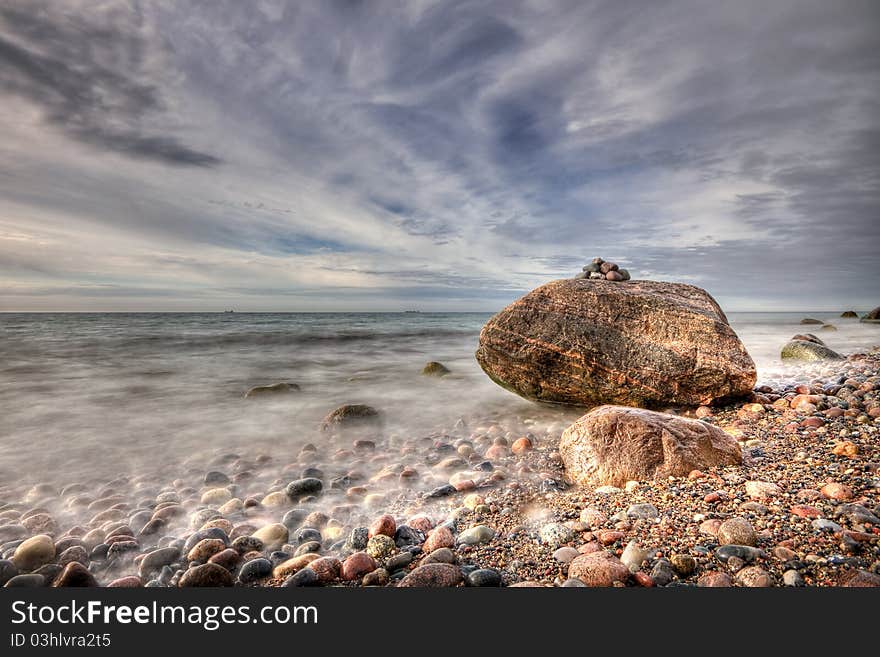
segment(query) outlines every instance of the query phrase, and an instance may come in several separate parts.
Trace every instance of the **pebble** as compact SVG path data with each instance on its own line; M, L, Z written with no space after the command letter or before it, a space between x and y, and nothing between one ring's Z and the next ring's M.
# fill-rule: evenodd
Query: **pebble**
M716 549L715 554L719 561L726 562L732 558L736 558L748 563L759 558L766 558L766 553L762 550L750 546L740 545L729 544L723 545Z
M306 587L319 585L319 581L317 573L313 570L309 568L302 568L285 579L285 580L282 586L287 587Z
M765 570L758 566L746 566L737 573L736 582L743 586L753 588L764 588L773 586L773 580L770 574Z
M46 584L46 580L44 576L39 574L31 573L27 574L19 574L9 579L4 586L6 588L43 588Z
M264 526L253 533L252 537L260 540L263 544L265 549L275 549L287 543L289 536L289 531L287 527L280 523L272 523Z
M733 582L729 574L717 571L712 571L704 574L697 580L697 586L702 587L716 588L723 587L731 587Z
M384 568L378 568L373 571L364 575L362 582L363 586L383 586L388 583L390 579L388 571Z
M852 488L841 483L831 482L822 487L820 491L824 497L839 501L848 501L854 498L854 494Z
M630 570L615 556L611 552L604 550L578 556L569 565L569 577L578 578L588 586L595 587L608 587L613 586L615 582L624 582L630 577Z
M18 545L11 559L18 569L25 571L32 571L47 563L51 562L55 556L55 546L51 537L44 534L40 534L27 539Z
M379 561L383 561L392 555L398 550L393 539L383 534L379 534L370 538L367 543L366 548L366 553L370 556Z
M322 584L329 584L339 578L341 570L341 563L336 557L325 556L312 561L305 567L312 570L316 573L318 581Z
M555 550L552 557L559 562L564 564L569 563L580 554L577 549L569 546L561 547Z
M272 564L267 558L260 557L246 562L241 568L239 573L238 578L241 583L248 584L267 577L271 575L273 570Z
M422 547L425 552L429 553L439 548L444 547L452 548L455 544L455 539L450 529L444 526L438 526L429 534Z
M222 551L227 547L225 543L222 539L207 538L198 542L187 554L187 561L197 563L205 563L214 555Z
M628 507L626 511L626 516L631 518L646 519L653 519L659 517L659 511L653 504L643 503L638 504L633 504Z
M794 587L802 587L806 585L805 581L799 572L794 569L788 569L783 574L783 582L785 586Z
M290 499L296 502L305 497L319 494L323 489L323 484L320 479L313 477L306 477L291 482L285 487L285 492Z
M639 570L643 562L653 554L653 550L648 550L641 548L637 541L631 540L624 549L620 557L620 561L632 572Z
M574 531L566 525L559 523L549 523L542 526L539 531L541 542L554 548L558 547L566 543L573 541L575 537Z
M76 561L72 561L67 564L59 575L54 580L52 587L94 587L98 586L98 582L94 576L85 565Z
M436 563L447 563L452 564L456 563L457 559L454 552L449 548L444 547L433 551L426 556L422 561L421 564Z
M358 551L348 556L343 562L341 568L341 579L348 581L357 580L376 569L376 563L374 559L365 552Z
M675 573L669 560L665 559L659 559L655 564L651 572L651 578L657 586L665 586L671 582L675 577Z
M457 586L464 580L461 571L457 566L443 563L433 563L416 567L398 583L398 587L441 588Z
M227 569L217 564L211 563L207 563L190 568L186 571L180 579L178 585L180 587L223 587L232 586L234 582L232 575Z
M734 517L722 522L718 530L718 540L721 545L739 545L754 546L757 540L755 531L751 524L746 519Z
M383 534L393 538L397 529L394 517L388 514L384 514L375 520L370 526L368 532L368 538L379 534Z
M681 577L686 578L692 575L696 571L697 563L695 558L686 554L675 554L670 557L670 562L673 568Z
M477 587L497 587L501 585L502 581L501 575L497 570L489 568L480 568L469 573L467 577L467 585Z
M818 531L823 531L835 533L841 532L843 528L838 524L830 520L820 518L812 521L812 527Z
M459 535L456 540L457 544L472 545L476 545L490 542L495 536L495 531L486 525L477 525L466 530Z

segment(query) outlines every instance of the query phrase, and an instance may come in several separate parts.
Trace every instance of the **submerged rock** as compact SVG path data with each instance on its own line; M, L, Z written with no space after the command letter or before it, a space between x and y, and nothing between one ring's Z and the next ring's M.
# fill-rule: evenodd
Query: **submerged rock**
M363 404L347 404L337 408L326 416L323 421L321 427L323 431L353 427L361 427L366 426L377 427L381 425L381 414L373 407Z
M841 360L845 357L822 344L813 341L799 340L792 340L784 346L781 352L781 359L785 361L804 361Z
M743 461L741 452L736 440L717 427L704 422L647 410L617 406L602 406L581 417L563 433L559 448L568 476L579 483L597 486L608 485L622 487L629 480L647 480L672 476L686 476L693 470L704 470L713 466L739 464Z
M420 374L427 376L433 376L442 377L451 373L449 369L439 362L431 361L426 364Z
M857 318L858 316L856 312L851 310L849 311L845 311L839 316L842 318Z
M492 317L482 329L476 357L483 370L498 384L530 400L584 406L608 403L647 407L675 404L694 406L750 394L757 378L754 364L715 300L706 291L690 285L650 281L632 281L624 285L598 280L569 279L552 282L534 290Z
M256 386L248 390L243 397L250 399L261 397L274 396L286 394L300 391L299 384L284 382L280 382L270 385Z

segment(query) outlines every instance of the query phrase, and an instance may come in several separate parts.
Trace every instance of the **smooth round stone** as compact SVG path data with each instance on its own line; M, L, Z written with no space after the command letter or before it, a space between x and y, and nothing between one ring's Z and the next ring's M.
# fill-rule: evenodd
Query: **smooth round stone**
M226 548L226 543L219 539L207 538L198 542L187 554L187 560L191 562L200 563L206 562L214 555L222 551Z
M226 488L214 488L203 493L200 500L201 504L213 506L219 506L232 499L232 493Z
M215 563L207 563L188 569L179 580L178 587L225 587L232 586L234 582L232 575L229 570Z
M408 551L403 551L398 554L391 557L386 561L385 568L389 573L407 567L413 560L413 554Z
M361 551L366 548L369 537L369 529L366 527L356 527L352 529L348 539L346 542L346 546L350 549L356 551Z
M342 564L341 573L341 579L348 581L357 580L376 569L376 564L374 559L365 552L355 552L347 557Z
M235 496L219 507L218 512L224 515L231 515L242 511L244 507L243 501Z
M155 571L160 570L165 566L176 562L180 559L181 553L180 549L176 547L171 546L157 549L145 554L140 563L139 568L139 573L143 578Z
M558 547L565 543L573 541L575 537L574 531L570 528L560 523L549 523L544 525L540 528L539 535L542 542L553 547Z
M6 588L38 588L46 586L46 580L44 576L39 574L31 573L29 574L20 574L13 577L6 582L4 586Z
M323 488L323 484L320 479L313 477L306 477L290 482L285 489L285 492L291 500L296 501L308 496L319 494Z
M736 576L736 580L741 586L756 588L764 588L773 586L773 580L771 575L766 571L758 566L747 566L739 571Z
M321 557L310 562L306 568L314 571L318 577L318 581L322 584L329 584L339 578L341 570L341 563L336 557Z
M31 571L53 560L55 556L55 546L51 537L44 534L31 537L25 540L16 548L12 558L13 563L21 570L27 571Z
M63 570L54 580L52 587L97 587L98 583L93 574L81 563L74 561L68 563Z
M553 558L557 561L564 564L569 563L580 554L576 548L568 546L564 546L554 551Z
M457 560L454 552L449 548L438 548L424 557L421 563L423 564L434 563L445 563L454 564Z
M273 570L272 564L268 559L260 557L246 562L241 568L238 577L239 581L246 584L262 579L271 575Z
M266 549L275 549L287 543L289 536L289 531L287 527L280 523L274 523L263 526L251 535L261 541Z
M588 587L585 583L579 579L566 579L561 585L561 587Z
M843 528L838 524L830 520L822 518L812 520L812 527L818 531L832 532L834 533L841 532Z
M496 570L489 568L483 568L472 571L467 577L467 584L476 587L496 587L501 585L502 578L500 573Z
M384 568L378 568L363 576L362 582L363 586L383 586L388 583L390 579L389 572Z
M213 509L201 509L191 514L189 519L191 528L195 529L199 528L210 520L222 517L220 513Z
M228 570L233 571L242 557L233 548L227 548L209 558L209 563L214 563L220 565Z
M253 536L240 536L232 542L231 548L236 550L239 554L243 555L249 552L261 552L264 548L263 542L259 539Z
M263 497L260 503L263 507L273 509L290 507L291 503L291 498L287 495L285 491L276 491L270 493Z
M304 520L308 514L307 510L300 508L293 508L285 513L281 521L289 530L293 530L301 526Z
M295 537L298 546L310 542L321 542L323 538L321 532L317 529L310 527L303 527L296 532Z
M457 544L472 545L476 545L490 542L495 536L495 531L491 528L485 525L477 525L466 530L459 535L456 540Z
M620 557L620 561L632 572L639 570L643 562L653 554L653 550L645 549L640 546L637 541L631 539L624 549Z
M667 586L675 577L675 573L670 561L666 559L659 559L654 565L651 572L651 577L656 586Z
M301 556L291 558L284 560L277 564L273 570L273 576L282 579L304 568L313 561L320 559L319 555L313 553L309 553Z
M394 518L388 514L383 514L372 523L369 528L369 536L381 534L394 538L397 527Z
M633 504L628 507L626 511L626 516L630 518L645 519L653 519L659 517L659 512L653 504L643 503L638 504Z
M11 523L0 526L0 543L4 543L15 540L26 538L30 533L25 526L17 523Z
M188 553L199 541L206 539L218 539L224 542L224 544L228 543L228 536L222 529L214 527L212 528L196 531L188 537L182 549L183 553Z
M282 586L287 587L301 587L316 586L320 585L319 579L317 573L313 570L309 568L304 568L294 573L285 580Z
M298 548L294 552L294 556L299 556L303 554L310 553L319 553L322 548L322 544L318 541L308 541L296 547Z
M396 545L393 539L383 534L371 537L368 541L366 547L367 554L377 560L383 561L389 557L397 551Z
M682 577L688 577L695 572L697 565L696 559L690 555L684 554L675 554L670 557L670 561L675 571Z
M217 471L210 471L206 473L203 481L205 486L224 486L231 483L229 477L224 473Z
M419 566L409 573L398 583L399 587L436 588L455 587L462 582L463 578L461 571L457 566L443 563L435 563Z
M428 553L432 552L437 549L444 547L452 548L455 544L455 539L449 527L441 525L432 530L423 544L423 550Z
M757 537L755 531L750 523L746 519L734 517L726 520L722 522L718 530L718 540L721 545L729 545L754 546L757 541Z
M84 547L80 545L74 545L61 552L61 553L57 560L58 565L63 567L72 562L78 562L88 567L89 562L88 553Z

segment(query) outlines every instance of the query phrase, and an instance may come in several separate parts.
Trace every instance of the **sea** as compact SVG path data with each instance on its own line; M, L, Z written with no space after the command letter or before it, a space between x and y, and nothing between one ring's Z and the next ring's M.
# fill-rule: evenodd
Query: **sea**
M383 410L389 430L403 441L450 430L460 419L464 425L502 414L559 419L560 410L544 409L498 387L485 376L474 359L479 332L490 313L0 313L0 480L40 481L126 474L147 470L158 473L204 454L266 452L292 460L304 444L323 439L317 428L324 415L343 403L365 403ZM821 328L799 324L807 316L833 324L838 329L816 332L831 348L847 355L880 344L880 325L839 318L839 313L805 312L791 313L730 313L727 317L758 366L758 384L775 383L806 374L781 364L779 350L792 335ZM301 392L270 399L246 400L243 395L250 387L284 381L299 384ZM440 379L419 375L426 361L441 361L453 374Z

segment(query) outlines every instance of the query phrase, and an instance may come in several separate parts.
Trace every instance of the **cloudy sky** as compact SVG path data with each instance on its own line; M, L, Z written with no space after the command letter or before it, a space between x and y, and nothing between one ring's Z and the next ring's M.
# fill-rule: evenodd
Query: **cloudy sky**
M880 2L772 0L715 3L677 1L315 2L153 2L6 0L0 5L0 310L393 310L397 309L494 310L547 279L571 276L596 254L628 266L635 277L690 282L706 288L728 309L869 309L880 302Z

